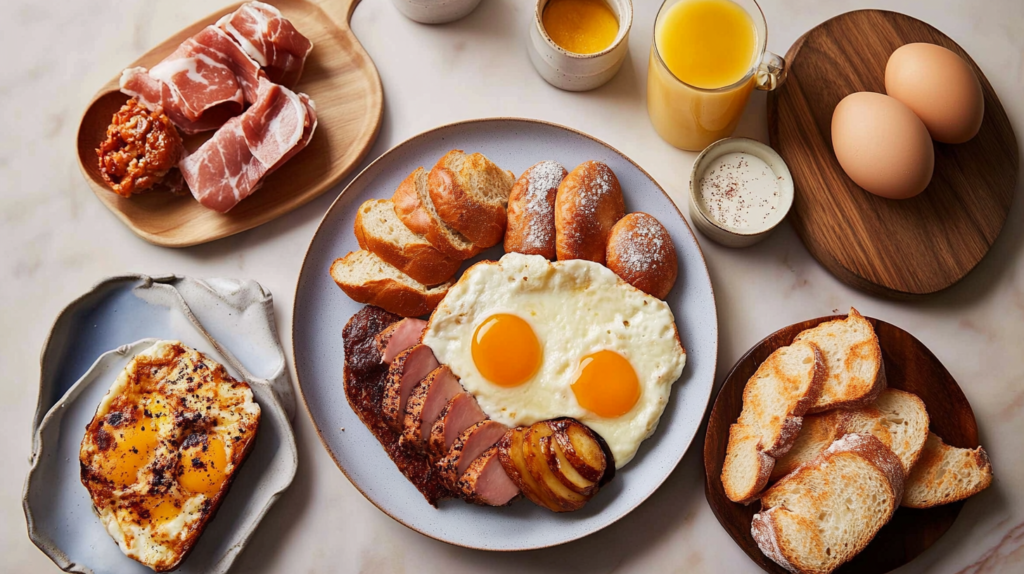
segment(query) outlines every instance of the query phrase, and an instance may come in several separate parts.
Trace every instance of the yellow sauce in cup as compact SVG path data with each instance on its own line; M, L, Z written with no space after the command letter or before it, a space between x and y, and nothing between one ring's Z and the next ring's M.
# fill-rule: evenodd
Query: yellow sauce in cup
M619 27L618 19L607 3L602 0L550 0L546 6L542 15L542 23L549 37L560 47L569 52L580 54L593 54L603 51L612 45L618 33Z

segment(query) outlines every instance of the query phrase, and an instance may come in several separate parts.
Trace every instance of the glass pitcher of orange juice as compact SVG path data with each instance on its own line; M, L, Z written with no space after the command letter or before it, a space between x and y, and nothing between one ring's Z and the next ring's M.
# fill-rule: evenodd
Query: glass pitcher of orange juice
M700 150L733 132L753 89L772 90L785 79L785 62L781 57L766 51L767 28L762 11L755 0L665 0L657 16L650 58L648 80L648 112L653 125L662 138L675 147L687 150Z

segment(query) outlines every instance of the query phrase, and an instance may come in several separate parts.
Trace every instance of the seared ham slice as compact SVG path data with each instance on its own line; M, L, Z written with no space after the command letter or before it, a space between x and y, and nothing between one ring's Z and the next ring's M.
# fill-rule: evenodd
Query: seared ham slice
M433 456L440 458L446 455L462 431L475 424L487 418L473 395L465 392L460 392L447 403L432 426L428 442L428 450Z
M444 457L438 463L438 468L443 480L454 488L460 478L474 460L494 445L505 433L507 426L492 420L488 419L476 423L467 428L460 433Z
M506 506L518 497L520 490L506 473L500 462L498 454L498 446L490 447L470 464L457 483L457 490L466 501L485 506Z
M421 319L413 318L407 318L393 324L375 337L375 343L382 356L382 362L390 364L396 355L418 343L427 323Z
M230 35L250 57L262 66L271 80L288 87L294 87L302 73L306 57L312 49L312 43L304 36L273 6L260 2L250 2L241 6L234 12L223 17L215 24Z
M435 369L413 388L408 400L406 408L403 429L403 439L419 450L423 450L433 424L446 404L457 394L463 392L463 388L455 376L446 365L442 365Z
M440 367L430 348L425 345L418 344L396 355L389 368L389 372L384 392L381 408L383 419L394 429L401 432L408 399L413 388L431 372Z

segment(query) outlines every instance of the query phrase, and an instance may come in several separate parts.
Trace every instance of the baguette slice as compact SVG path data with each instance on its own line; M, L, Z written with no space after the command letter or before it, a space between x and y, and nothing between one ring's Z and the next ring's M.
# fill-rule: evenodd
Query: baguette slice
M774 481L814 458L823 451L835 440L848 433L872 434L892 450L900 459L906 476L917 461L926 443L930 421L923 401L915 395L901 390L889 388L883 391L871 406L851 411L837 410L805 417L803 426L792 449L776 463L770 481Z
M872 325L852 307L846 319L826 322L798 334L794 341L806 341L814 343L822 350L828 370L828 378L820 396L807 412L816 413L838 408L852 409L871 404L886 385L883 362L879 342Z
M428 192L428 172L421 167L412 172L398 187L392 197L397 216L413 232L424 236L430 244L449 257L458 260L468 259L479 253L482 249L442 221L438 215Z
M444 297L451 285L451 281L435 287L427 287L387 263L369 251L349 252L345 257L335 260L330 269L331 276L342 290L352 299L361 303L378 306L389 312L406 317L420 316L431 312Z
M513 174L500 168L481 153L466 154L461 150L452 150L442 157L430 171L428 179L428 192L438 215L444 222L467 238L480 248L488 248L502 241L507 223L507 204L515 178Z
M361 248L370 251L388 263L424 285L437 285L449 280L459 268L460 261L447 256L432 246L423 235L414 233L403 224L396 214L392 200L368 200L362 204L357 212L354 228L355 236Z
M722 480L726 496L732 501L747 504L753 501L767 485L776 460L759 449L760 435L754 428L740 424L733 424L730 428L726 457L723 465Z
M983 448L969 449L958 448L947 445L935 433L929 433L928 438L920 457L907 479L906 493L903 500L903 506L914 508L928 508L965 499L987 488L992 483L993 475L988 456Z
M900 460L892 451L871 434L849 434L835 442L819 456L770 488L761 499L763 509L754 516L751 528L752 535L763 553L790 572L827 574L848 561L867 546L882 526L888 522L899 505L903 494L904 478Z

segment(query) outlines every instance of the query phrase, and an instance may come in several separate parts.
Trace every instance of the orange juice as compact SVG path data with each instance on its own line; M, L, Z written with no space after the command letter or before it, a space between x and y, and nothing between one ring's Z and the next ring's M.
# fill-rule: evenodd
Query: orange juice
M653 124L661 137L671 144L682 149L699 150L715 141L731 134L738 122L755 82L752 70L763 47L763 39L758 37L758 28L748 9L730 0L681 0L672 4L670 0L662 9L657 21L649 68L648 87L648 110Z
M543 10L542 21L545 30L554 43L567 51L579 54L592 54L600 52L612 45L618 33L619 25L616 15L603 0L550 0Z

